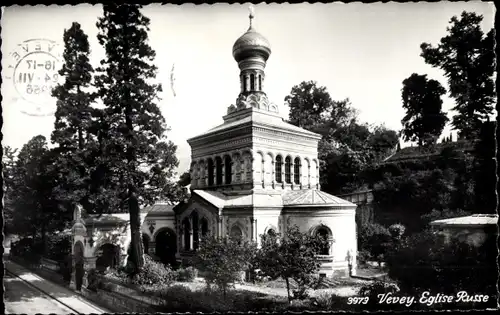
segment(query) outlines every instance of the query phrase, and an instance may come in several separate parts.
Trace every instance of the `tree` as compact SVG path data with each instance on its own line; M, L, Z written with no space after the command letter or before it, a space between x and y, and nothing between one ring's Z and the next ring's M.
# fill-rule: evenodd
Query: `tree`
M317 132L325 136L329 134L330 130L349 124L352 119L355 119L357 113L350 103L348 99L341 101L333 101L326 88L322 86L318 87L316 81L304 81L292 88L290 94L285 97L285 101L288 105L290 109L289 118L290 123L314 132Z
M444 71L448 81L450 96L455 99L456 104L454 109L457 113L452 119L452 124L455 130L458 130L460 138L474 139L479 131L481 122L488 116L492 114L495 95L493 77L495 68L494 39L493 28L485 36L479 25L483 17L473 12L464 11L458 19L455 15L450 21L451 26L447 28L448 34L440 40L439 44L435 47L428 43L421 44L422 56L427 63Z
M487 121L482 124L479 133L479 138L475 145L474 150L474 213L496 213L496 209L497 199L495 193L495 187L497 180L495 172L496 167L495 156L495 129L496 121Z
M225 298L229 285L239 280L241 272L248 268L256 252L256 244L247 242L241 242L238 240L227 237L218 238L210 236L203 238L197 251L195 260L197 268L206 272L205 279L208 285L215 283L223 293Z
M65 81L54 88L52 95L57 98L57 109L55 114L56 118L52 135L52 142L58 145L56 149L59 185L56 190L56 198L72 210L78 203L83 203L87 210L91 208L89 204L89 188L90 174L93 169L92 163L95 159L96 141L95 132L92 131L95 123L93 117L94 110L91 106L96 97L95 93L89 91L92 79L93 69L89 61L90 49L88 37L83 31L79 23L73 22L72 26L64 31L65 50L63 54L64 64L58 74L65 77Z
M16 165L15 160L17 149L13 149L9 146L5 146L3 149L2 164L3 175L4 181L4 220L5 234L15 233L15 229L12 228L14 212L13 205L14 207L15 181L15 177L14 179L16 168L15 170Z
M408 141L417 141L419 146L435 144L441 134L448 119L442 109L442 102L441 98L446 92L439 82L431 79L429 80L426 75L419 75L415 73L403 81L402 97L403 101L403 108L406 110L406 114L402 120L403 128L402 132L404 140Z
M96 179L101 185L101 202L116 209L128 210L130 217L131 241L131 260L138 272L144 266L144 257L140 229L139 204L151 204L165 196L170 186L169 179L179 162L175 156L176 146L170 141L166 141L165 131L167 130L165 120L156 104L161 85L153 83L156 76L157 68L153 63L155 53L148 43L148 35L150 20L142 14L140 5L124 4L105 4L103 8L103 16L97 22L99 43L105 48L106 58L101 61L100 75L95 80L104 108L99 119L99 148L101 152Z
M286 233L283 238L279 234L265 235L261 235L261 247L258 252L256 258L257 264L262 273L272 279L283 278L286 282L289 303L292 298L290 292L290 280L294 280L298 285L298 290L294 293L294 298L300 298L305 294L305 290L313 283L313 274L318 272L321 264L317 255L326 244L327 240L304 233L300 232L296 225L287 229Z

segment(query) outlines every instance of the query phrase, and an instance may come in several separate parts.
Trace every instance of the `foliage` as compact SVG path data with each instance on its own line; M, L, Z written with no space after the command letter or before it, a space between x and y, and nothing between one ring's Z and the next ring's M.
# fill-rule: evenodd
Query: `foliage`
M141 204L151 204L160 199L168 199L173 183L169 181L179 160L175 157L176 146L170 141L166 141L166 124L157 103L161 85L153 83L156 77L157 67L153 64L155 53L148 43L148 35L150 19L141 14L141 5L127 4L105 4L103 8L103 16L97 22L99 43L105 48L106 56L98 70L99 74L96 78L96 86L104 106L98 119L99 123L100 156L98 160L99 170L96 180L100 183L100 201L111 207L129 212L132 237L132 250L131 257L138 272L144 266L144 252L141 239L139 209Z
M473 172L471 155L452 145L440 146L439 151L432 156L426 159L421 158L404 160L376 165L366 169L360 176L366 180L373 193L374 199L373 203L376 221L388 225L401 222L405 226L408 233L422 230L426 223L419 220L421 216L429 213L434 209L441 211L445 209L462 209L469 210L473 208L473 183L472 178Z
M71 253L71 235L63 233L55 233L48 236L47 252L46 257L53 260L60 262L64 261L67 256Z
M135 284L140 285L158 283L169 285L173 283L176 275L174 271L170 267L158 262L152 260L149 255L144 255L145 263L143 267L140 272L133 275L132 282Z
M385 227L377 223L370 223L366 225L361 227L358 234L358 248L362 251L366 251L369 255L369 259L377 261L380 263L383 259L388 247L392 244L389 230Z
M177 270L176 271L176 281L186 282L190 282L195 280L195 279L198 275L198 270L191 266L186 268L181 268Z
M450 21L451 25L447 28L448 34L442 38L436 48L428 43L421 44L422 56L426 63L443 70L448 80L450 96L455 99L456 104L453 109L458 113L452 119L452 126L459 131L459 136L469 139L474 139L478 132L482 120L492 113L495 100L495 95L493 77L495 68L494 41L494 29L490 30L485 36L480 26L483 17L473 12L464 12L459 17L453 16Z
M282 278L287 282L287 288L289 303L292 299L290 292L290 280L293 279L297 284L297 289L293 298L303 297L306 290L314 281L312 275L318 271L321 264L317 255L325 245L326 240L316 237L314 237L307 233L301 233L296 225L288 229L283 237L279 235L262 235L261 247L258 251L256 258L256 264L263 274L273 279Z
M192 290L188 287L183 285L175 285L168 287L150 287L142 286L142 291L150 296L160 298L163 302L162 309L169 312L223 312L234 311L241 312L271 310L283 309L287 302L275 296L268 296L265 294L256 292L239 290L231 290L226 293L226 297L219 291L206 288L199 290Z
M394 239L400 239L404 234L406 229L404 225L398 223L390 226L388 229L389 232Z
M402 291L412 294L425 291L438 292L445 294L452 294L464 290L468 292L479 292L492 295L496 294L496 280L492 277L484 277L485 274L497 274L496 257L496 236L489 236L485 243L478 247L470 245L453 237L449 242L432 231L425 231L407 237L391 251L386 262L389 270L389 277L397 281Z
M212 236L208 236L202 239L200 246L196 253L195 265L199 270L204 272L207 285L215 284L225 295L229 286L240 279L241 272L247 269L255 254L256 250L256 244L247 242L243 242L227 237L218 238Z
M93 72L93 68L89 62L90 54L90 48L87 35L82 31L80 23L74 22L69 29L65 29L63 37L65 45L63 56L64 63L58 74L65 78L64 83L60 83L53 89L52 94L57 100L54 127L51 138L52 142L57 145L55 149L55 162L57 166L57 184L54 191L55 198L72 212L77 203L82 203L87 211L91 210L95 205L89 204L91 201L89 189L91 174L95 167L93 163L95 160L97 147L96 142L95 121L94 117L96 109L92 107L96 94L90 91Z
M3 146L2 167L4 183L4 206L3 211L4 225L4 232L6 235L17 232L14 227L15 185L16 184L15 179L16 164L15 159L17 150L9 146Z
M403 128L402 132L404 140L417 141L419 146L435 144L440 136L448 119L442 109L442 97L446 92L439 82L431 79L427 79L427 75L419 75L415 73L403 81L402 97L403 99L403 107L406 111L406 115L402 120Z
M400 289L395 283L382 281L374 281L374 282L363 286L358 290L358 295L362 297L369 297L368 302L365 307L372 310L375 309L394 309L393 305L389 306L378 303L381 294L395 294L399 293Z
M495 193L495 187L497 180L495 172L496 168L495 155L496 143L495 132L496 122L487 120L488 121L481 124L479 135L479 139L476 143L474 149L474 204L475 213L496 213L497 203L497 199Z
M41 242L34 239L30 237L25 237L27 238L22 238L18 241L12 244L10 251L11 255L21 257L26 260L31 262L38 263L43 255L43 245Z
M290 94L284 99L290 108L289 122L295 125L320 134L322 138L319 143L318 154L320 161L320 183L323 190L335 194L349 193L363 184L356 175L369 164L382 159L393 149L398 142L397 133L382 126L373 127L357 121L357 112L348 99L337 101L333 100L325 87L318 86L315 81L305 81L292 88Z

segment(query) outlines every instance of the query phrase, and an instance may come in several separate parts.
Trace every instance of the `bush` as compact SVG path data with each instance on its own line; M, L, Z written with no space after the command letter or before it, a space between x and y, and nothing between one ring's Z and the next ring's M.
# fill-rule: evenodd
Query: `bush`
M161 283L161 284L170 285L175 279L175 273L170 267L166 266L161 263L153 261L149 255L144 255L145 261L144 266L141 271L133 276L132 281L135 284L139 285Z
M369 253L369 259L377 261L380 263L384 258L384 256L388 249L391 245L391 238L389 230L383 226L376 223L372 223L365 226L361 229L358 237L360 249Z
M496 247L496 236L489 236L484 244L477 248L466 243L455 240L447 243L431 231L427 231L406 238L388 254L387 264L389 277L397 281L404 293L418 293L424 291L439 292L445 294L455 294L460 291L475 292L492 295L496 295L496 279L492 277L485 277L485 275L497 274Z
M369 297L368 303L365 305L369 309L373 309L382 310L387 308L389 309L393 309L399 305L393 305L379 304L379 295L386 293L397 294L400 290L398 286L394 283L381 281L376 281L372 283L364 286L360 288L358 292L359 296Z
M405 226L399 223L398 224L394 224L389 227L389 232L393 238L400 239L403 235L405 231Z
M54 260L59 262L64 260L67 255L71 254L71 235L63 234L56 234L50 235L47 239L47 253L46 255L48 259Z
M95 269L90 269L87 273L87 289L95 292L102 287L102 281L98 274L98 271Z
M11 254L22 258L30 262L35 263L39 263L41 259L43 251L43 245L32 238L28 237L22 239L12 244L11 250Z
M196 268L192 267L188 267L186 268L180 268L180 269L176 271L176 281L185 282L189 282L194 281L197 276L198 276L198 271Z

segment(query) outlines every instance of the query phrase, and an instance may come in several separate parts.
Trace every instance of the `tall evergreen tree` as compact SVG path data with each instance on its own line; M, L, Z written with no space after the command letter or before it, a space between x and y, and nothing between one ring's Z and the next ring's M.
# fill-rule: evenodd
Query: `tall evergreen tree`
M71 27L65 30L63 35L65 46L63 56L65 61L59 74L65 78L64 83L60 84L54 88L52 95L57 98L57 109L55 114L56 118L51 138L52 142L58 145L54 153L57 157L59 186L56 191L57 198L70 209L74 208L77 203L82 203L89 208L89 182L92 169L92 162L96 158L91 152L95 152L96 144L95 135L91 134L95 123L92 117L95 109L91 107L96 95L90 91L93 72L93 68L89 62L90 48L87 36L81 28L79 23L73 22Z
M15 177L14 179L16 168L15 170L16 162L15 164L16 153L17 149L13 149L9 146L5 146L3 149L2 164L2 171L4 183L4 193L3 197L4 203L4 228L5 234L9 234L15 232L15 229L13 229L14 202L15 186Z
M166 127L165 120L157 106L158 94L161 90L161 85L152 83L156 76L157 68L153 63L156 54L148 43L148 35L150 20L142 14L140 5L126 4L104 4L103 15L97 22L99 43L105 48L106 58L101 61L100 75L95 79L104 107L100 121L100 148L102 155L100 170L101 177L108 181L104 183L108 199L114 202L110 205L118 209L129 210L132 242L130 259L138 272L144 266L144 257L140 229L140 205L153 203L167 194L171 187L169 180L179 162L175 156L176 146L170 141L166 141Z
M415 73L403 81L402 97L403 101L403 107L406 111L406 114L402 120L403 128L402 133L404 140L417 141L419 146L435 144L441 134L448 119L442 109L442 102L441 98L446 92L439 82L431 79L429 80L426 75L419 75Z
M452 120L452 125L459 133L459 138L475 139L481 127L481 123L488 116L492 114L495 95L493 76L495 68L494 39L493 29L488 32L485 37L480 25L483 17L473 12L464 11L459 18L455 16L450 19L451 26L447 28L448 34L440 40L436 48L427 43L421 44L422 56L426 63L443 70L448 80L450 95L456 102L454 109L457 113Z

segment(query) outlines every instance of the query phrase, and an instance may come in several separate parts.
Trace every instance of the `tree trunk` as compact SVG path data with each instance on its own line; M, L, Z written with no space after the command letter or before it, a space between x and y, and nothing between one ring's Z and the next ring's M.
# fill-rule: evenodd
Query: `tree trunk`
M288 300L289 304L291 303L290 288L289 278L284 279L286 280L287 292Z
M138 202L137 197L135 193L135 187L130 186L129 189L129 197L128 201L130 218L131 240L131 259L134 264L136 270L134 271L139 272L143 267L145 262L144 259L144 250L142 245L142 241L140 227L140 211Z

